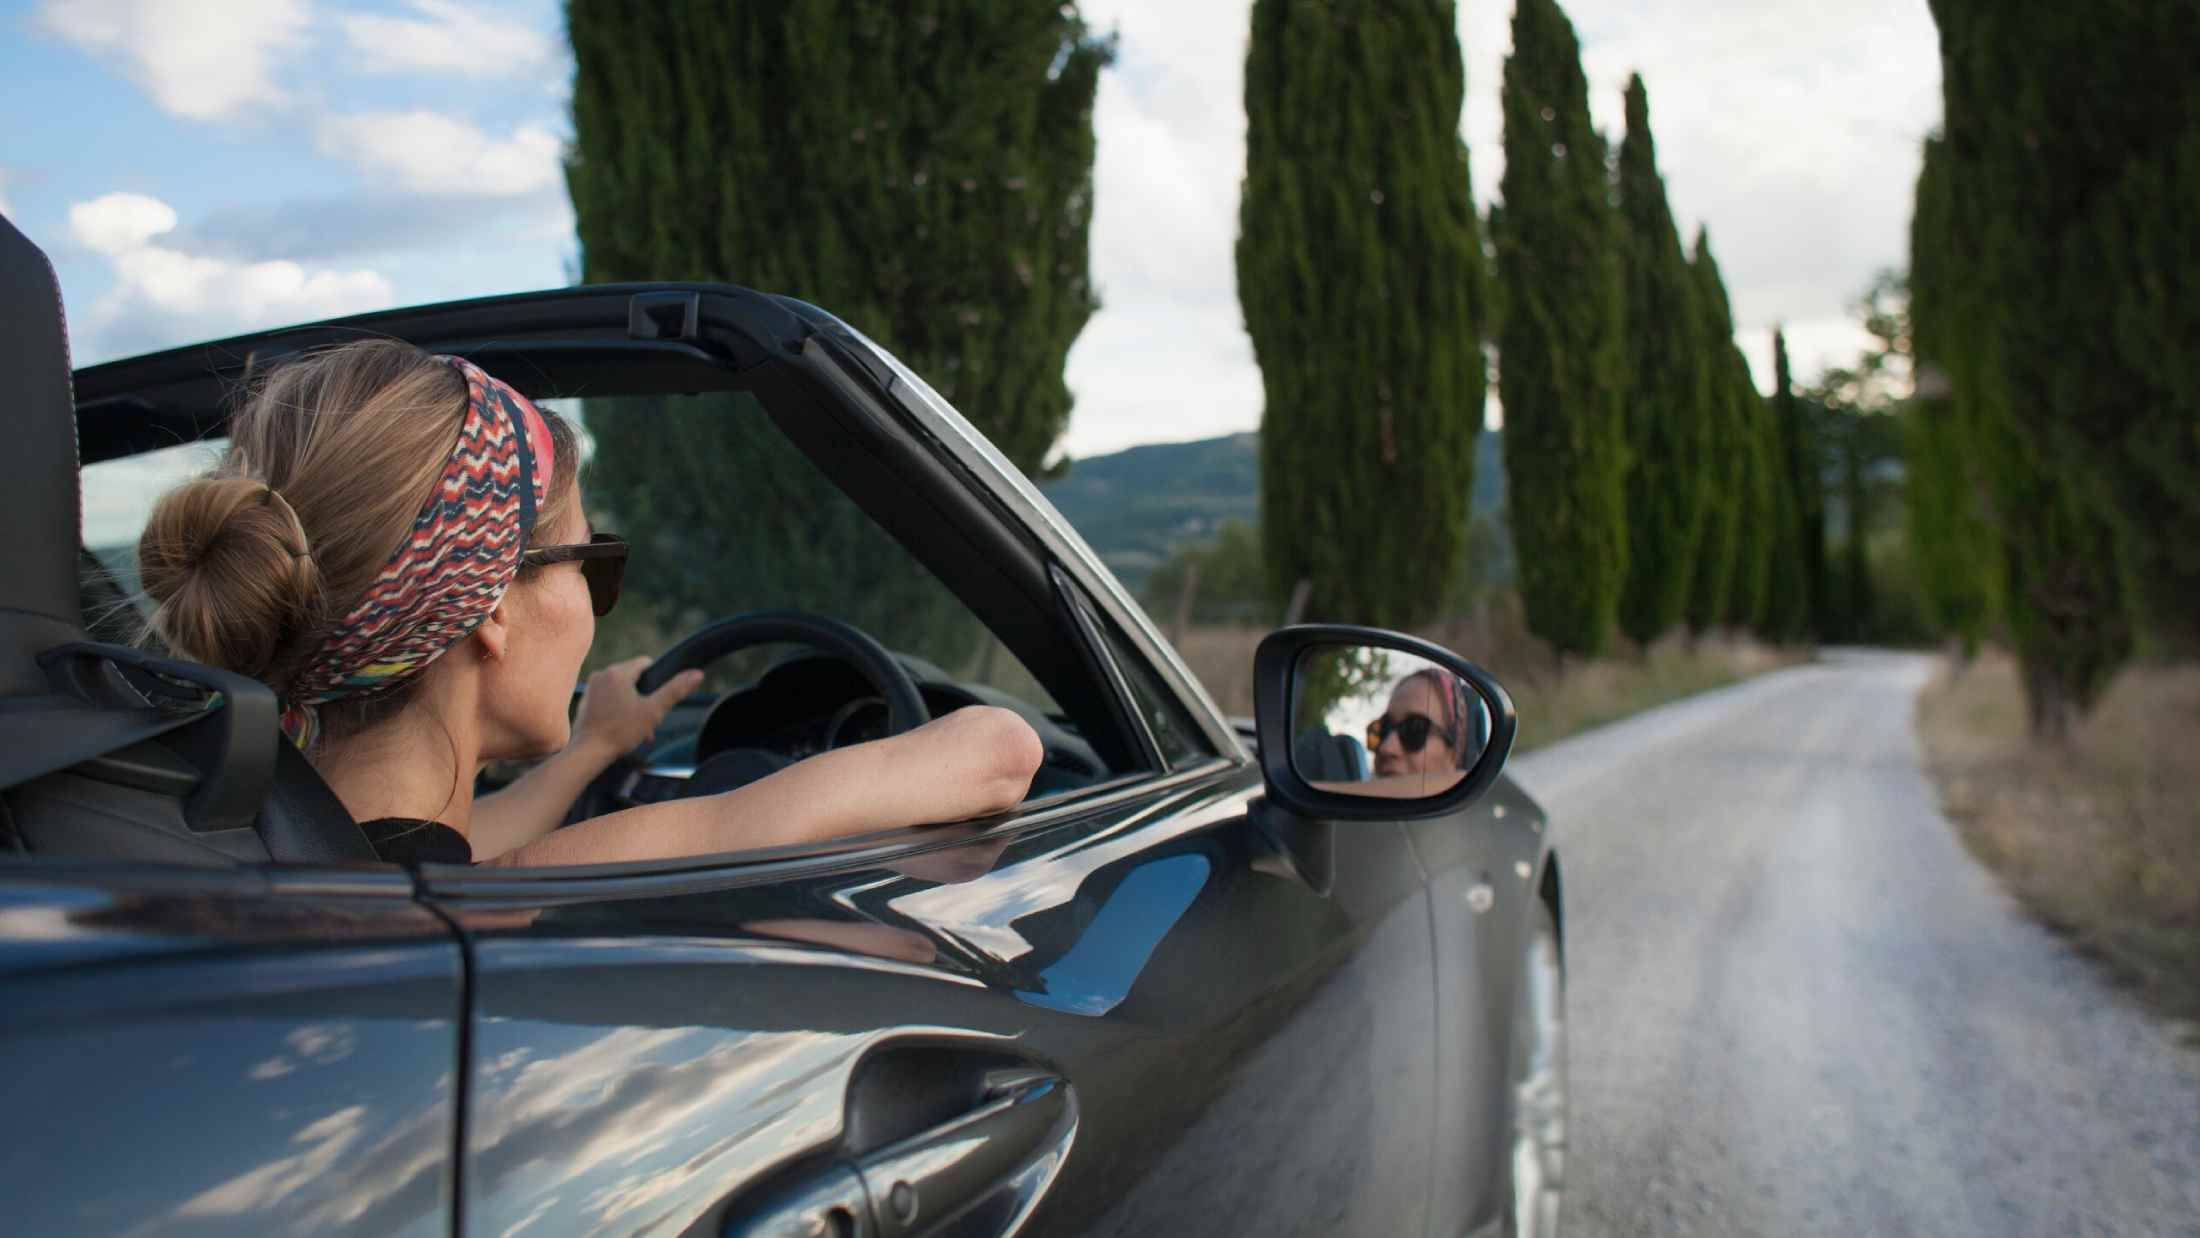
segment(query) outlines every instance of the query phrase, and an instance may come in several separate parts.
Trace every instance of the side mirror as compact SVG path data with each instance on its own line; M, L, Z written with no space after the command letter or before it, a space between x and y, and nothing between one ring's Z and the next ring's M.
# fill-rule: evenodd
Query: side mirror
M1291 813L1314 818L1398 819L1441 815L1470 803L1494 781L1510 752L1518 726L1512 702L1499 683L1480 667L1430 642L1382 629L1343 625L1303 625L1279 629L1263 639L1255 655L1255 709L1264 779L1270 799Z

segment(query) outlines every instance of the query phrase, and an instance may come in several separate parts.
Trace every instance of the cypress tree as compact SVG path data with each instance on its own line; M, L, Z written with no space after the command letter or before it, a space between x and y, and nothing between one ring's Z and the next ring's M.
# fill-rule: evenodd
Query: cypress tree
M1909 298L1916 389L1904 422L1906 525L1923 611L1936 630L1956 638L1967 654L1975 651L1996 614L2000 578L1994 532L1988 524L1979 456L1970 449L1950 378L1953 355L1965 352L1969 315L1950 304L1962 292L1953 282L1947 166L1944 142L1936 136L1925 143L1911 230Z
M815 0L757 2L568 0L567 23L574 53L573 142L566 167L585 281L668 279L736 282L817 302L892 350L937 387L1021 469L1037 470L1064 429L1071 405L1062 370L1068 349L1097 305L1088 274L1095 86L1111 47L1089 36L1074 3L1034 5L1007 0L937 0L921 5ZM848 588L836 614L914 635L945 614L944 601L803 460L779 443L635 414L589 421L598 445L590 494L646 554L691 552L828 588L816 565L830 561ZM744 583L685 572L667 583L670 600L709 613L755 604ZM755 516L766 510L801 527L765 527Z
M1870 521L1864 478L1865 464L1865 412L1851 409L1843 419L1842 452L1842 490L1848 525L1843 551L1844 609L1846 616L1845 634L1852 639L1863 640L1872 638L1875 604L1870 577L1867 540Z
M1257 0L1246 67L1247 158L1237 255L1240 305L1263 375L1262 505L1288 517L1262 521L1265 559L1278 594L1308 580L1307 617L1396 625L1425 621L1445 597L1465 536L1477 441L1484 423L1486 372L1481 349L1489 298L1466 149L1458 134L1464 75L1453 0Z
M1801 510L1803 569L1807 607L1801 634L1816 639L1828 632L1831 588L1828 555L1825 481L1828 441L1824 429L1828 422L1827 405L1813 396L1798 396L1794 401L1795 441L1791 446L1791 475L1796 477Z
M2133 594L2161 633L2180 644L2200 637L2200 472L2200 395L2174 377L2189 348L2195 310L2171 290L2191 264L2199 225L2191 200L2174 197L2187 150L2200 155L2200 95L2190 64L2200 45L2200 11L2189 5L2117 5L2076 10L2039 3L1933 0L1941 35L1945 129L1935 176L1943 177L1937 245L1949 252L1926 294L1918 329L1942 350L1967 448L1980 463L2000 557L2004 613L2022 664L2035 733L2059 739L2133 648Z
M726 279L815 301L897 352L1025 471L1036 470L1067 424L1071 401L1062 373L1067 352L1097 305L1088 271L1094 141L1091 116L1099 72L1113 52L1088 34L1074 4L1035 6L1004 0L937 0L921 6L813 1L768 4L673 0L639 7L602 0L568 0L568 23L575 51L574 141L568 165L586 280Z
M1808 629L1814 610L1811 594L1812 509L1822 502L1820 479L1807 460L1805 437L1807 430L1798 404L1783 330L1774 328L1774 390L1764 409L1770 425L1776 472L1774 492L1778 522L1767 570L1765 625L1767 634L1781 640L1796 640Z
M1627 575L1619 606L1620 627L1639 644L1646 645L1682 621L1698 562L1711 491L1708 463L1711 387L1708 362L1715 354L1705 348L1693 274L1683 252L1657 163L1645 88L1639 74L1630 78L1625 97L1627 131L1619 151L1619 190L1624 239L1628 395L1622 411L1630 459L1626 483Z
M1530 628L1561 653L1599 653L1605 646L1626 576L1625 475L1627 460L1620 405L1624 390L1624 287L1618 259L1619 231L1606 174L1604 143L1592 126L1575 32L1554 0L1518 0L1503 83L1506 165L1501 184L1503 211L1495 236L1506 309L1500 340L1500 383L1505 415L1504 448L1521 591Z
M2167 646L2200 650L2200 434L2200 365L2191 342L2200 335L2200 304L2185 291L2200 250L2200 73L2200 8L2188 3L2118 4L2070 9L2043 1L1936 0L1931 7L1941 30L1947 157L1987 229L1985 264L1969 275L1979 281L1985 341L2003 360L2012 430L2047 444L2051 471L2067 475L2075 501L2095 506L2111 521L2130 604Z
M1725 623L1736 570L1748 453L1746 449L1746 413L1741 403L1744 393L1734 380L1738 366L1746 375L1746 366L1735 344L1728 294L1704 229L1699 226L1691 262L1699 348L1706 384L1706 425L1705 450L1706 514L1685 611L1691 632L1705 633Z
M1733 575L1729 593L1727 622L1738 630L1765 633L1773 560L1785 542L1779 535L1782 523L1779 493L1781 470L1776 435L1766 399L1757 391L1745 359L1730 378L1739 434L1739 449L1743 462L1738 500L1739 516Z
M1936 631L1957 639L1967 655L1977 650L1993 617L1992 544L1976 506L1976 492L1968 465L1970 460L1947 399L1917 399L1903 412L1906 528L1924 618Z

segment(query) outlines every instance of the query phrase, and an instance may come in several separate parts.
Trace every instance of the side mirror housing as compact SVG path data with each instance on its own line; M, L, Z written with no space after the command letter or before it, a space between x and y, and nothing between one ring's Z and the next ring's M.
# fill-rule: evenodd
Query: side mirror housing
M1279 808L1315 819L1399 819L1444 815L1473 801L1495 780L1509 754L1518 728L1513 703L1490 673L1434 643L1378 628L1321 624L1280 628L1261 640L1255 659L1255 713L1266 792Z

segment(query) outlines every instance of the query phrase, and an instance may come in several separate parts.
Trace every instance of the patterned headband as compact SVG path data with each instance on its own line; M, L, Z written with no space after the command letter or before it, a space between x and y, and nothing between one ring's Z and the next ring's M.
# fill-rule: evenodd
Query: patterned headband
M1466 741L1469 737L1464 730L1464 722L1472 716L1472 690L1461 677L1442 667L1428 666L1408 677L1406 682L1416 679L1424 679L1442 702L1443 717L1439 722L1453 738L1453 748L1457 767L1463 770L1470 769L1473 763Z
M318 706L334 700L373 695L413 677L470 634L497 605L515 577L538 511L546 503L554 461L553 439L541 414L523 395L462 358L436 356L465 376L469 398L456 440L435 487L406 536L356 605L336 624L288 690L282 721L284 733L303 750L318 739Z

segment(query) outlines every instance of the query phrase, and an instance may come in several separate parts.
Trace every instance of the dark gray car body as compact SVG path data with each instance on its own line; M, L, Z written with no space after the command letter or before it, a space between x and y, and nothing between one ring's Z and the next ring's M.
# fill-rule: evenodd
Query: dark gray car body
M1041 801L976 830L904 831L803 850L564 871L0 857L0 1176L15 1186L7 1228L25 1233L717 1233L812 1194L855 1190L865 1166L916 1147L970 1169L879 1232L922 1232L965 1206L950 1233L1457 1234L1495 1227L1505 1200L1516 990L1531 912L1558 904L1558 875L1542 812L1507 779L1466 810L1437 818L1307 823L1286 838L1261 813L1262 776L1246 745L1121 587L1021 474L896 360L821 312L737 288L669 285L579 289L403 311L96 367L76 376L87 462L208 431L206 390L279 353L366 329L534 373L529 394L557 393L644 355L674 390L695 366L774 376L802 405L781 424L852 490L885 476L906 488L870 507L881 524L937 518L966 546L933 560L958 588L1021 590L1065 652L1101 667L1153 759L1149 770ZM1329 879L1310 883L1293 850L1322 848ZM1187 729L1187 748L1165 753L1156 730Z

